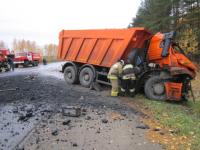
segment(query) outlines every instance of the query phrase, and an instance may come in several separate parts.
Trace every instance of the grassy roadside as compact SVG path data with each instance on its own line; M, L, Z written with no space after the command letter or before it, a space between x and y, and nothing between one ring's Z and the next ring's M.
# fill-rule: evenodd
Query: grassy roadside
M191 149L196 150L200 149L200 100L194 103L192 101L188 101L187 103L182 104L162 102L152 101L140 98L140 102L146 107L149 109L145 112L151 113L152 118L156 121L164 128L168 128L171 133L173 138L178 138L175 140L173 140L177 142L175 143L171 143L172 145L167 145L167 144L171 144L166 142L166 147L168 149ZM182 140L186 138L185 142L181 141L177 141L178 140ZM160 142L162 143L160 144L165 144L165 143Z
M147 114L153 118L150 118L156 122L152 124L152 121L145 120L147 121L145 122L151 126L159 126L163 128L163 131L170 131L166 134L170 135L168 137L168 141L171 141L171 143L164 140L164 142L160 139L164 137L162 136L151 135L155 133L153 132L149 132L149 135L152 139L156 137L159 139L156 141L164 145L168 149L191 149L195 150L200 149L200 86L199 88L200 82L200 72L197 76L196 80L194 80L192 84L193 86L193 90L196 98L196 102L195 103L191 100L188 101L183 103L184 102L164 102L154 101L148 100L142 96L140 96L135 99L139 100L139 103L142 104L143 109L142 110ZM146 109L143 108L148 108Z

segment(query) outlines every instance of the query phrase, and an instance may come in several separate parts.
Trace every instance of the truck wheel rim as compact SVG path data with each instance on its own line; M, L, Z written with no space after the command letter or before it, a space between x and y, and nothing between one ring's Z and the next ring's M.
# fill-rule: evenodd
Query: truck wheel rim
M87 81L89 81L90 77L89 74L85 74L84 76L84 80Z
M164 93L165 89L163 84L162 83L158 83L153 85L153 90L156 95L162 95Z
M69 72L67 73L67 77L71 79L72 78L72 74L73 73Z

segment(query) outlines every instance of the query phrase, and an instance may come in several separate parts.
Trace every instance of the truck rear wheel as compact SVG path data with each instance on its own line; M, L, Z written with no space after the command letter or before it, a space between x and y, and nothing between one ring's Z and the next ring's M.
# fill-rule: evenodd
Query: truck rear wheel
M166 96L164 83L160 77L161 76L153 76L149 78L145 84L144 90L145 92L145 96L146 94L147 98L157 100L166 100Z
M24 61L23 67L28 67L29 63L29 61Z
M20 66L17 64L15 64L15 68L18 68Z
M89 87L92 83L94 80L94 74L93 70L89 67L87 67L83 68L80 72L79 77L80 84L85 87Z
M64 78L67 83L72 84L76 83L77 81L77 74L74 67L72 66L67 66L64 70Z
M32 64L32 66L38 66L38 61L33 61Z
M35 66L38 66L39 62L37 61L35 61Z

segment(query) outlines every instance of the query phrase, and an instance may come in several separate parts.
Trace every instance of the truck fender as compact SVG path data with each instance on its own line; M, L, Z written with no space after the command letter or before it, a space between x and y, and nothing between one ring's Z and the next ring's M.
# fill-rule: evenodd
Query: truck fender
M172 77L169 72L165 71L161 71L160 75L161 79L165 79L164 80L172 78Z
M145 83L146 80L152 75L160 75L161 70L159 69L152 69L154 70L149 70L144 72L140 75L138 77L136 84L136 92L138 92L142 87Z
M91 68L94 74L94 79L96 79L96 70L94 66L89 64L84 64L86 65L82 65L79 71L82 69L86 67L87 67ZM81 72L79 72L79 73L80 73Z
M62 67L62 73L64 73L65 68L68 66L73 66L75 68L76 74L79 72L78 66L73 62L66 62Z

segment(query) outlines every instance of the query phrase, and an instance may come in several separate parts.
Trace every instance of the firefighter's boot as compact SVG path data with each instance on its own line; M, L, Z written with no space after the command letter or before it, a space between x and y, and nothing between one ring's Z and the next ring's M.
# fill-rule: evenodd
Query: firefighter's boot
M114 78L110 78L111 84L112 85L111 96L116 97L114 96L118 96L119 88L118 82L118 78L116 77Z

